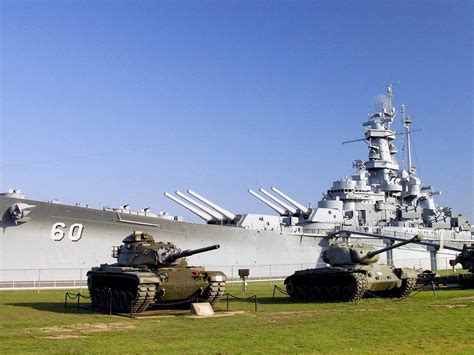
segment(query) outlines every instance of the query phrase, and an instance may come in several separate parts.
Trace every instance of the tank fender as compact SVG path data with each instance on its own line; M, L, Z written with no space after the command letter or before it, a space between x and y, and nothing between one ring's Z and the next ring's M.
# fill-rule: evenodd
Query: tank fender
M210 281L217 282L223 282L227 281L227 277L223 272L217 271L208 271L206 272L208 276Z
M418 276L418 275L417 271L410 268L396 268L394 271L396 274L400 279L417 278Z
M156 276L154 273L148 272L147 273L139 274L136 275L140 284L145 283L145 284L152 283L159 283L160 281L160 279L157 274Z

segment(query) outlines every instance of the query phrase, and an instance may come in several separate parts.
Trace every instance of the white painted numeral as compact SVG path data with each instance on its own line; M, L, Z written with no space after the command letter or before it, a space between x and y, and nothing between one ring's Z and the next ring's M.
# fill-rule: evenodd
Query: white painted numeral
M63 239L65 234L64 230L62 229L66 228L66 225L65 224L61 222L56 222L58 223L53 224L51 231L51 238L56 241L59 241Z
M51 238L56 241L61 241L64 237L66 233L66 229L67 227L65 223L61 222L58 222L53 224L51 231ZM84 227L82 224L76 223L70 226L68 233L68 237L71 241L76 242L81 239Z
M69 230L69 234L68 236L71 241L77 241L81 239L83 230L84 228L82 224L77 223L72 225L71 226Z

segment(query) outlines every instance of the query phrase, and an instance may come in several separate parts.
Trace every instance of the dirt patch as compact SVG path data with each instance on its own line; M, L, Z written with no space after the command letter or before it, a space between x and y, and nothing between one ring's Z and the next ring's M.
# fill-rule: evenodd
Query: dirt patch
M301 316L312 316L310 317L317 316L322 316L333 312L329 311L324 311L326 310L322 311L282 311L284 312L273 313L273 315L290 316L296 316L294 315Z
M63 339L72 339L85 338L85 336L77 335L58 335L54 336L49 336L39 337L42 339L62 340Z
M454 308L458 308L467 307L470 305L464 304L449 304L445 305L428 305L431 307L441 307L450 309Z
M40 328L41 331L45 333L54 333L47 336L43 336L39 338L59 340L66 339L72 339L83 338L92 333L102 332L117 331L128 330L136 328L136 324L124 323L86 323L82 324L73 324L69 325L55 326Z
M452 298L452 300L473 300L474 302L474 296L466 296L464 297Z

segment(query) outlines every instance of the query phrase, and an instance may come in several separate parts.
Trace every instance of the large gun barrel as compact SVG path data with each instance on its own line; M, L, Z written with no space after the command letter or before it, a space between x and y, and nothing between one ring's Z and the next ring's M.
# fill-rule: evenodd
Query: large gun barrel
M378 250L367 253L367 256L370 258L374 257L374 256L382 253L389 250L403 246L410 243L422 241L422 237L418 235L414 237L408 240L397 243Z
M210 246L197 249L189 249L169 256L167 261L172 262L180 258L182 258L209 251L217 249L221 248L220 247L220 245L214 245Z

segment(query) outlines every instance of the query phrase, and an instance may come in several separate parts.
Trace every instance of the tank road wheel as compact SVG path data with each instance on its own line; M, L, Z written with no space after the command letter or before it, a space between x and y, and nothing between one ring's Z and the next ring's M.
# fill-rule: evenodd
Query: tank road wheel
M303 299L303 288L299 286L297 288L296 286L295 294L295 298L300 299L300 300Z
M101 288L99 292L100 292L100 305L103 307L105 307L109 305L109 298L108 289L106 288Z
M400 288L394 289L393 294L394 297L399 298L404 298L408 296L413 290L415 287L417 283L417 279L415 278L408 278L403 280L402 279L402 284Z
M127 311L130 311L133 306L133 305L135 298L134 294L132 292L128 292L127 291L126 296Z
M351 276L353 276L353 284L352 293L348 300L349 301L356 302L360 300L364 295L368 287L368 283L367 279L365 275L360 273L355 273Z
M295 288L293 283L294 282L290 281L286 284L286 290L287 294L291 297L295 297L294 292L295 292Z
M328 287L323 286L321 287L322 301L331 301L331 300Z
M350 299L353 293L351 288L347 286L346 286L342 288L341 293L341 298L340 296L341 301L346 302L350 301Z
M323 297L320 288L316 286L317 287L313 287L312 291L314 300L319 301L321 301Z
M91 287L89 292L91 301L93 307L99 307L100 305L100 296L97 288L93 287Z
M309 287L307 286L303 288L303 299L308 300L310 300L312 297L312 289Z
M340 300L340 290L338 286L333 286L329 288L329 293L332 301L336 301Z
M113 310L121 310L120 301L119 295L120 295L119 291L117 290L113 290L112 293L111 297L112 305Z
M217 302L224 296L226 288L226 284L225 281L218 282L216 281L210 281L209 287L206 289L203 295L205 300L211 304L215 304Z
M121 309L125 311L129 310L129 309L131 302L131 301L127 303L127 293L124 291L120 291L119 296L119 304Z

